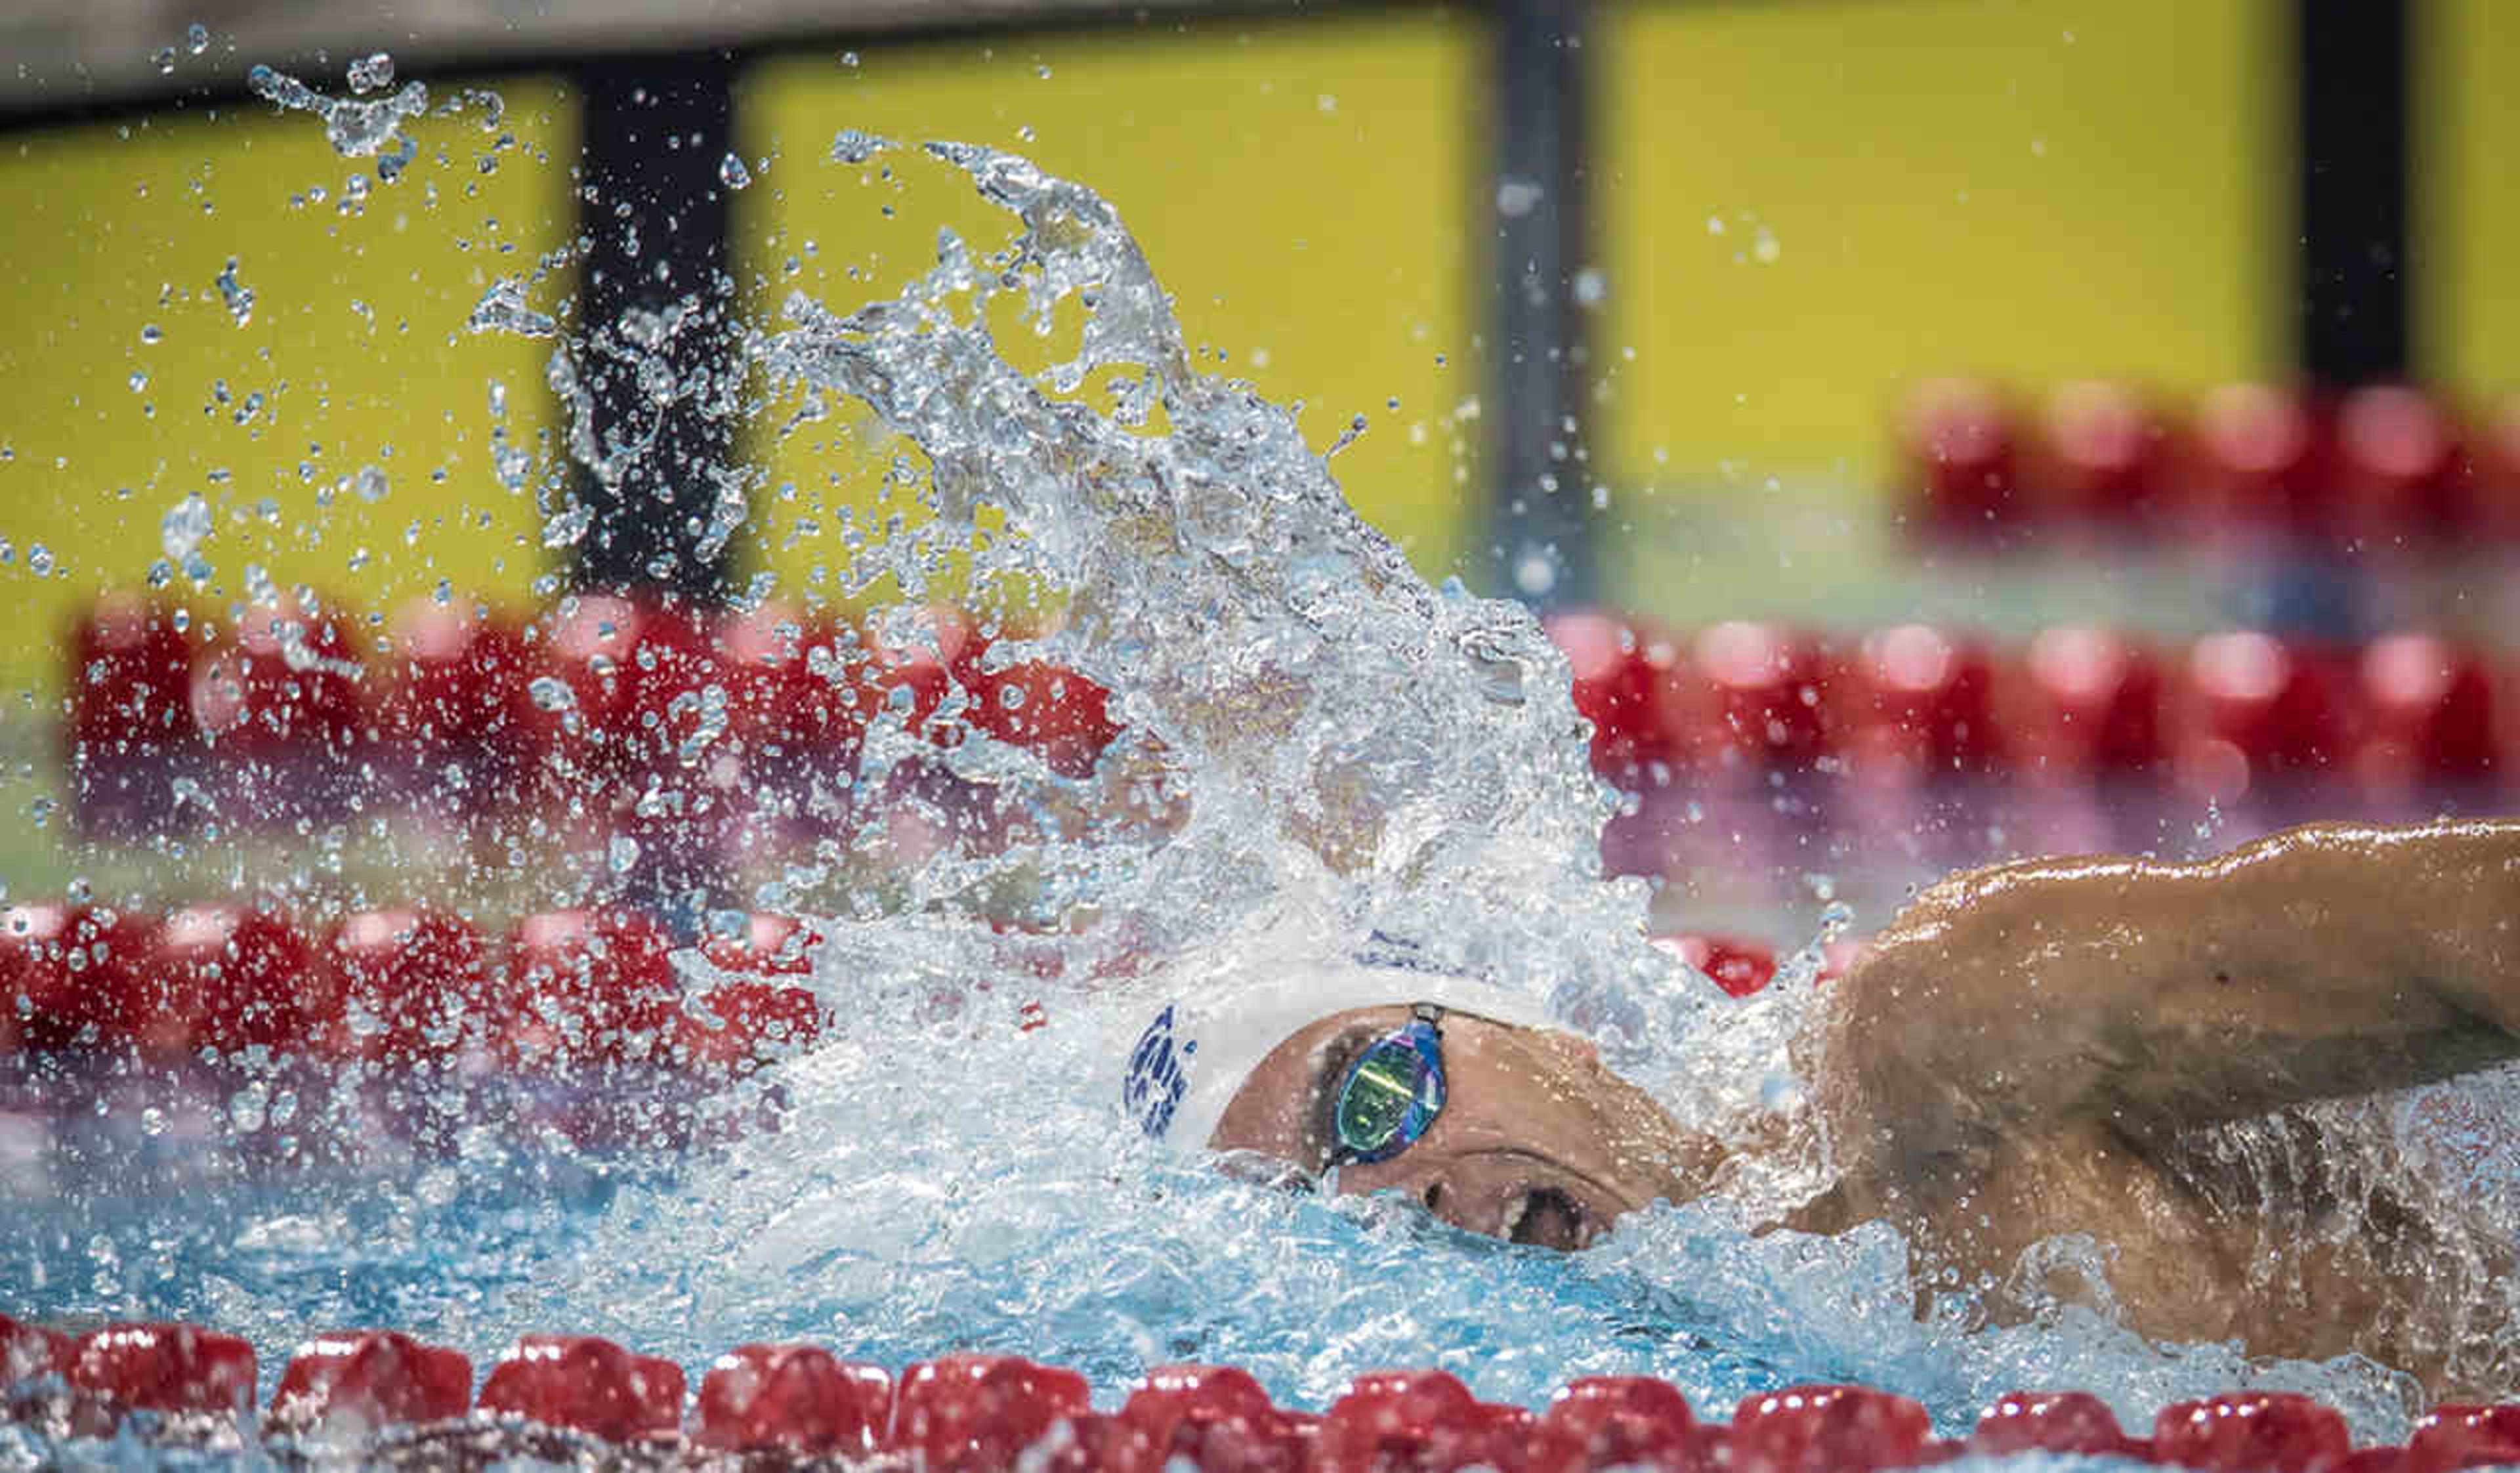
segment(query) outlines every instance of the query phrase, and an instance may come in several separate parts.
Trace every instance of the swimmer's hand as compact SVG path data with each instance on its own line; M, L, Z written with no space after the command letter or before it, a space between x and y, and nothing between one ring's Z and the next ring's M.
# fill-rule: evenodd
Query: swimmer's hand
M1808 1067L1844 1166L1869 1165L1912 1179L1941 1159L1987 1153L2005 1135L2093 1126L2140 1147L2188 1128L2263 1114L2296 1102L2437 1081L2520 1054L2520 820L2469 820L2395 828L2323 824L2287 831L2193 864L2108 857L2017 862L1958 875L1930 889L1880 937L1864 962L1839 983Z

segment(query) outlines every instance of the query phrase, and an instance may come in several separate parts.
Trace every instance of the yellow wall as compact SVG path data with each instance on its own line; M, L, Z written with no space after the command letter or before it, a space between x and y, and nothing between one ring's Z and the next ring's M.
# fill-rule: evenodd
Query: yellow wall
M501 81L515 142L488 174L476 162L494 141L472 115L418 122L419 159L396 184L375 186L362 214L339 210L344 179L375 164L334 155L318 119L257 104L0 136L0 286L10 306L0 351L0 534L14 554L0 566L0 601L17 634L0 646L0 690L58 694L58 631L102 587L140 587L159 555L163 514L196 491L214 509L217 531L203 549L215 575L200 591L179 576L169 590L211 619L242 599L248 563L284 586L304 582L373 610L447 579L460 592L520 598L544 564L531 498L500 487L489 460L488 382L507 384L509 432L528 447L552 419L541 374L548 344L464 333L466 315L495 277L523 272L575 227L562 180L577 148L574 110L548 81ZM248 322L233 321L215 282L229 256L254 299ZM385 478L376 500L335 483L373 464ZM242 426L235 415L249 393L263 395L261 410ZM51 555L48 575L35 572L37 543Z
M1975 370L2030 387L2091 374L2132 375L2180 389L2286 367L2291 100L2284 0L1695 0L1606 9L1598 34L1602 400L1595 463L1622 498L1643 487L1729 517L1738 488L1773 475L1844 494L1855 527L1877 519L1898 386L1922 374ZM53 630L97 588L145 577L166 509L199 490L220 510L211 613L237 598L248 561L378 609L433 584L516 598L547 568L531 501L492 480L486 382L509 385L511 433L525 444L551 425L541 344L461 333L479 291L569 232L575 104L553 82L501 82L521 146L487 175L471 119L424 121L420 163L356 216L291 198L348 176L313 119L253 106L0 135L0 279L12 331L0 335L0 601L24 632L0 652L0 689L54 693ZM1354 501L1437 575L1460 566L1482 490L1455 408L1486 392L1481 359L1488 52L1479 13L1405 7L1349 16L1223 19L902 43L764 61L740 81L741 145L758 180L736 199L738 258L756 318L795 287L843 309L922 270L942 222L986 251L1009 227L943 166L904 160L893 181L825 161L837 129L975 140L1020 150L1111 198L1174 294L1189 336L1281 401L1300 399L1316 445L1363 412L1372 429L1333 464ZM2520 295L2499 278L2520 252L2520 94L2499 81L2520 47L2520 13L2497 0L2426 0L2416 8L2417 367L2432 379L2482 391L2520 384ZM746 445L770 470L742 556L806 594L833 549L795 530L870 496L862 425L839 419L778 441L757 424ZM248 326L230 323L212 282L230 254L258 299ZM381 502L332 488L370 463L388 474ZM257 390L266 407L243 428L232 411Z
M2279 369L2287 358L2279 264L2291 209L2287 37L2276 0L1811 0L1788 4L1702 3L1630 6L1613 13L1601 48L1604 251L1609 274L1601 345L1616 376L1601 439L1618 482L1678 486L1818 475L1871 487L1885 472L1897 385L1927 375L1976 371L2027 386L2094 375L2128 375L2179 388Z
M841 310L892 290L931 263L938 225L950 224L982 255L1012 235L1012 218L978 203L962 177L936 164L895 156L895 178L825 161L835 132L849 127L900 140L952 139L1007 147L1111 200L1174 296L1189 344L1226 352L1203 366L1252 380L1277 402L1306 401L1301 422L1318 449L1362 412L1370 430L1331 464L1351 499L1435 575L1450 571L1466 526L1450 412L1482 386L1466 351L1477 245L1463 229L1470 178L1486 147L1474 131L1484 53L1477 26L1442 11L1411 9L1359 18L1190 21L1174 25L956 39L866 49L849 66L831 51L769 64L749 74L738 101L745 157L771 165L739 199L738 245L756 310L770 310L794 288ZM833 506L869 504L862 423L839 418L781 442L756 433L752 446L769 451L773 502L752 526L752 553L793 593L829 592L814 567L838 561L830 545L793 535L800 519L829 529Z
M2512 69L2520 64L2520 10L2502 0L2426 0L2413 8L2413 146L2423 165L2414 172L2410 216L2417 271L2412 313L2413 352L2419 377L2473 394L2520 391L2520 284L2513 275L2520 252L2520 90L2512 85Z

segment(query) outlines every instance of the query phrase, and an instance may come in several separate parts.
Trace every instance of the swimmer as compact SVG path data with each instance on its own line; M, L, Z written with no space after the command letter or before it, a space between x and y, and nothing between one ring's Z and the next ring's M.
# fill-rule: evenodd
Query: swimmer
M2509 1244L2461 1245L2386 1181L2349 1180L2298 1105L2447 1079L2520 1055L2520 820L2471 820L2396 828L2321 825L2290 830L2199 862L2094 857L2010 862L1952 876L1923 893L1813 1007L1793 1051L1834 1180L1770 1226L1829 1233L1878 1220L1906 1234L1921 1311L1934 1284L1994 1285L1978 1299L1988 1317L2015 1320L2056 1295L2103 1305L2155 1340L2243 1343L2252 1354L2319 1359L2355 1351L2414 1375L2433 1396L2507 1397L2520 1388L2520 1346L2499 1284L2510 1276ZM1568 1250L1585 1247L1625 1214L1720 1190L1745 1147L1686 1127L1516 994L1371 954L1353 965L1239 991L1206 1014L1168 1005L1132 1052L1123 1098L1140 1125L1165 1141L1270 1158L1349 1192L1400 1192L1459 1228ZM2060 1285L2035 1271L2037 1246L2071 1233L2105 1245L2106 1284ZM2218 1143L2217 1128L2265 1120L2296 1141L2276 1180Z

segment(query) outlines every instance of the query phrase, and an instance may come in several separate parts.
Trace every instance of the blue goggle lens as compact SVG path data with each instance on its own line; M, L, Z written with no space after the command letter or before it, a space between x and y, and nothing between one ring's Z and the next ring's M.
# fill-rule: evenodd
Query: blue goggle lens
M1349 1067L1335 1099L1333 1162L1374 1163L1391 1158L1422 1136L1445 1105L1445 1082L1439 1036L1434 1025L1421 1018L1372 1042Z

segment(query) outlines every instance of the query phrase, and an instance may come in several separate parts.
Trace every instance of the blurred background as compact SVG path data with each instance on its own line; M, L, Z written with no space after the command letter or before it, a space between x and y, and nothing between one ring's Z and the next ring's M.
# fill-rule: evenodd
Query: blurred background
M2139 843L2254 798L2270 820L2313 809L2421 811L2501 802L2520 496L2520 300L2497 267L2520 249L2520 103L2495 80L2520 54L2520 13L2491 0L1889 0L1285 7L990 3L684 6L420 4L382 9L35 2L0 21L13 66L0 81L0 265L13 326L0 345L0 579L21 635L0 652L18 811L33 815L12 883L50 886L94 866L30 832L93 801L77 744L113 742L95 679L99 597L155 588L210 626L295 589L337 605L354 646L395 650L390 613L421 597L533 612L572 589L848 613L833 537L878 512L893 451L845 413L808 424L714 412L687 391L662 418L683 500L608 493L571 467L544 341L466 330L488 292L515 277L590 337L641 307L641 275L719 283L729 321L765 321L791 289L844 307L927 265L939 223L997 238L961 186L828 165L837 132L968 140L1017 151L1109 198L1145 245L1204 362L1302 410L1342 483L1427 575L1532 600L1575 655L1603 774L1636 799L1614 865L1685 878L1709 858L1681 838L1728 782L1771 824L1797 823L1796 784L1838 782L1886 750L1926 781L2094 773L2177 797L2142 813ZM248 74L261 64L349 109L428 89L410 159L343 152ZM2119 834L1987 823L1974 798L1964 837L1896 846L1922 864ZM696 378L734 360L722 321L676 346ZM594 394L597 434L626 413L626 388ZM2287 770L2340 801L2270 798ZM1807 867L1761 852L1758 874Z

